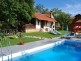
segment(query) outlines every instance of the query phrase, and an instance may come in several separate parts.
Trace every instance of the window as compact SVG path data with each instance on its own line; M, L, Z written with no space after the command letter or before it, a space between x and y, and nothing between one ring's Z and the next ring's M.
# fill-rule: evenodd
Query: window
M38 20L38 24L39 26L39 22Z

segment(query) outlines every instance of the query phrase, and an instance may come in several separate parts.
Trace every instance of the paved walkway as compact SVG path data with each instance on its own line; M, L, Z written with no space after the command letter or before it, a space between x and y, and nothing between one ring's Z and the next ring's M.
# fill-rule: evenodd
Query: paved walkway
M46 39L34 42L27 43L23 45L17 45L11 46L0 48L0 57L2 53L1 54L1 50L4 54L9 55L11 51L12 48L12 53L14 53L22 51L33 48L39 46L45 45L46 44L53 43L64 39L57 38L53 38L55 39ZM81 39L73 38L70 40L81 40Z
M58 38L54 38L56 39L46 39L34 42L27 43L23 45L17 45L11 46L0 48L0 57L2 53L1 52L2 50L3 54L7 54L6 55L10 54L12 48L12 53L14 53L22 51L33 48L39 46L40 46L51 43L62 40Z

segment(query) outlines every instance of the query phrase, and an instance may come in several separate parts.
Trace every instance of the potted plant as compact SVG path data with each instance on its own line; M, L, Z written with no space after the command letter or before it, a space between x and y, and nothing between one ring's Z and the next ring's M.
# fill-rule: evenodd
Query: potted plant
M20 45L24 45L24 42L20 42Z

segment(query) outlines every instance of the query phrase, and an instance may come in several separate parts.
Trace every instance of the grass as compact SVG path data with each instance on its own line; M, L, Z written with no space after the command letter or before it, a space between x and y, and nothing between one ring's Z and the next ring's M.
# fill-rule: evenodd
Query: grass
M19 45L20 42L24 42L25 43L32 42L40 40L36 38L13 38L15 39L6 38L6 40L0 41L0 42L2 45L2 47L9 46L9 41L11 45ZM0 47L1 47L1 46L0 45Z
M2 47L8 46L9 41L11 44L12 45L17 45L21 42L27 43L30 42L38 41L40 39L36 38L30 38L26 37L20 38L12 38L6 37L6 40L0 41L0 42L2 45ZM35 36L45 38L53 38L61 36L65 34L67 32L62 30L60 32L63 34L59 35L55 35L48 32L36 32L24 33L24 36ZM68 31L68 33L69 33L69 32Z
M48 32L37 32L25 33L25 35L30 36L34 36L46 38L52 38L59 37L65 34L67 31L60 30L62 31L59 32L63 33L61 35L57 34L57 35L52 34Z

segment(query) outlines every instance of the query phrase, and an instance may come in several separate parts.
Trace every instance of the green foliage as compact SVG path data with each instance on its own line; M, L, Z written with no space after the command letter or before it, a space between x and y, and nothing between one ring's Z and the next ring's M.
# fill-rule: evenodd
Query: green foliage
M15 19L14 18L10 18L9 23L10 24L12 25L15 24Z
M19 20L23 20L23 18L25 22L31 20L32 17L34 13L34 6L33 8L34 4L34 0L0 0L0 19L3 20L9 24L15 24L15 20L18 19Z
M2 47L7 46L9 45L7 45L10 41L11 45L16 45L20 43L21 42L27 43L30 42L40 41L40 39L36 38L27 38L29 37L18 38L18 37L14 35L15 36L12 36L6 37L6 40L0 41L1 44L2 42ZM47 38L51 38L49 37L53 38L61 36L63 36L67 31L60 30L60 32L63 34L59 35L54 35L47 32L36 32L24 33L24 37L25 35L28 36L35 36L45 38L43 37ZM14 39L12 39L8 38L10 37ZM69 31L68 33L70 33Z
M43 14L48 13L49 13L49 11L47 7L46 9L43 5L39 4L35 6L35 11L38 13L45 13Z
M72 22L71 15L68 13L63 12L57 8L55 8L51 10L55 19L59 22L62 29L64 29L66 25L68 25Z
M2 26L2 30L3 29L7 28L10 29L10 25L9 27L8 23L5 22Z
M53 38L62 36L66 31L62 31L62 34L61 35L57 34L57 35L52 34L49 32L35 32L25 33L25 35L30 36L35 36L43 38L51 38L49 37Z
M8 46L9 41L11 45L17 45L21 42L27 43L30 42L38 41L40 39L34 38L15 38L11 39L7 37L6 36L6 40L0 41L0 42L2 45L2 47L4 47Z
M18 36L14 35L10 36L7 36L11 39L18 38Z
M2 28L2 24L0 24L0 30Z

